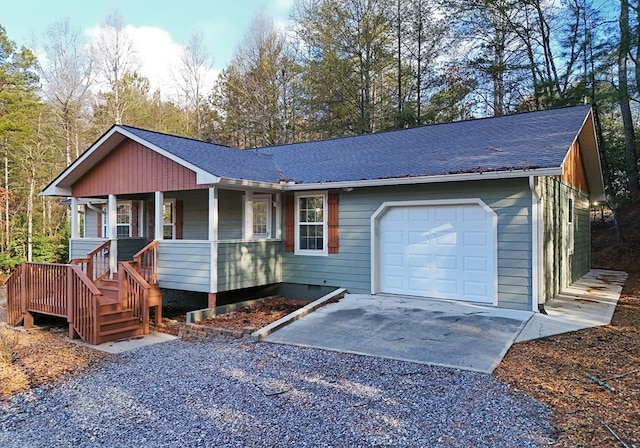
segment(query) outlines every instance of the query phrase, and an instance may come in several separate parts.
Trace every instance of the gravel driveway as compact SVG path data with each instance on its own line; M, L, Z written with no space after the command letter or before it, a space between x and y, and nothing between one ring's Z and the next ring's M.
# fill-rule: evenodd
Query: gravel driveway
M552 439L551 414L548 407L511 390L490 375L313 349L222 339L214 342L198 343L177 340L114 356L85 375L20 395L0 404L0 446L5 447L305 447L467 447L546 447Z

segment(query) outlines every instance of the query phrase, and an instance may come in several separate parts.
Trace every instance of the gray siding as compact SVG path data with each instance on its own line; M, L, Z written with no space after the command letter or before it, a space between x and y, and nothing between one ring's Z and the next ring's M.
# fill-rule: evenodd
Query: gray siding
M519 309L531 309L532 282L531 195L527 179L482 181L357 189L347 193L340 190L339 217L339 253L326 256L297 256L292 253L283 253L283 278L284 282L343 287L354 293L369 293L371 289L371 252L370 217L384 201L394 201L480 198L495 211L498 217L498 306Z
M280 241L241 241L237 242L218 242L218 292L265 285L282 282L281 245Z
M83 258L87 256L87 254L106 241L108 240L104 238L80 238L78 239L70 239L69 242L70 247L69 252L70 260L78 258Z
M158 270L159 286L163 288L201 292L210 292L211 274L211 243L207 241L190 241L181 240L177 241L160 241L158 253Z
M100 215L96 211L92 210L85 206L84 219L84 238L97 238L98 232L97 234L98 219Z

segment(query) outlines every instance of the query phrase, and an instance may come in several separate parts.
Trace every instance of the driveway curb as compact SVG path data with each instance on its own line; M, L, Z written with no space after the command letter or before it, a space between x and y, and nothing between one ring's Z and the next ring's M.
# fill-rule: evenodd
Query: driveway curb
M339 288L299 309L270 324L251 334L251 339L254 341L258 341L271 334L281 328L309 314L319 308L329 303L334 300L337 300L343 297L347 291L345 288Z

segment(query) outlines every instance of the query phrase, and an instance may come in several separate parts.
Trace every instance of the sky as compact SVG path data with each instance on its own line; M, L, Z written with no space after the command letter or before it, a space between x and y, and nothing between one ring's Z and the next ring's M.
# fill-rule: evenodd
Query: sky
M140 72L151 80L152 88L166 88L171 81L167 69L177 58L179 44L186 41L193 30L204 34L204 43L213 56L213 76L228 65L235 49L241 42L253 18L260 12L272 17L277 26L286 26L294 0L93 0L21 0L11 2L0 9L0 25L4 26L10 40L33 49L38 53L37 44L48 27L57 20L67 18L73 26L80 28L89 40L106 16L115 11L119 11L130 29L140 60Z

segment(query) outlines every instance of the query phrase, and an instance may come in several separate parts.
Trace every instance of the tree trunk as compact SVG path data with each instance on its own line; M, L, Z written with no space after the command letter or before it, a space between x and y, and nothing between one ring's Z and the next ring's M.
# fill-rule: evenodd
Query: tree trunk
M29 182L29 192L27 200L27 261L32 263L33 259L33 223L34 201L34 197L36 184L35 173L35 164L32 164Z
M619 88L618 88L624 134L627 177L627 186L633 201L640 199L640 185L638 181L637 159L635 135L631 110L629 101L629 97L627 73L627 61L630 48L631 35L629 25L629 4L628 0L621 0L621 7L619 20L620 32L620 42L618 50L618 68Z
M617 192L614 187L612 176L608 161L607 152L603 135L597 106L593 104L594 121L596 132L596 136L600 152L601 163L605 182L605 188L608 198L609 205L613 214L616 232L617 240L621 243L625 241L618 216Z

